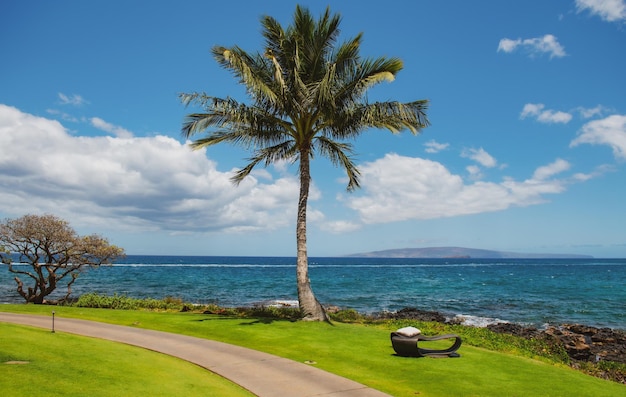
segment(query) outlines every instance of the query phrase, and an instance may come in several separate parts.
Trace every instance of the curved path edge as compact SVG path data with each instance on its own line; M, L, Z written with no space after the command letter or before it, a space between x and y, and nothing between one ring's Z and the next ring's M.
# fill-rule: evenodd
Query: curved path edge
M359 383L302 363L246 348L206 339L164 332L56 316L53 330L119 342L140 347L176 357L198 365L219 375L237 384L260 397L298 397L321 396L344 397L384 397L389 395ZM6 313L0 312L0 321L43 328L52 329L52 318L48 316Z

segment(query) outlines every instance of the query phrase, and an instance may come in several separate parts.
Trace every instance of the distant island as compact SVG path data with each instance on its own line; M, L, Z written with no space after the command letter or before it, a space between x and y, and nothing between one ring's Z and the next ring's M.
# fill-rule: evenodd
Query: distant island
M561 258L568 259L588 259L594 257L589 255L561 254L549 254L541 253L537 254L531 253L520 253L468 248L458 247L430 247L426 248L413 248L393 249L346 255L350 257L392 258L466 258L489 259L536 259L540 258L555 259Z

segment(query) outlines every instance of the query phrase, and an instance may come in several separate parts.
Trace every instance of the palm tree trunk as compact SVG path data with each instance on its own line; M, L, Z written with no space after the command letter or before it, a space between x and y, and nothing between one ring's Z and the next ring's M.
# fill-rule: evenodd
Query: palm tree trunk
M300 193L298 207L296 228L297 248L297 266L296 271L299 306L303 315L303 320L312 321L329 321L326 313L323 307L316 298L312 290L308 273L307 237L306 233L307 223L307 207L310 183L310 159L308 151L302 150L300 157Z

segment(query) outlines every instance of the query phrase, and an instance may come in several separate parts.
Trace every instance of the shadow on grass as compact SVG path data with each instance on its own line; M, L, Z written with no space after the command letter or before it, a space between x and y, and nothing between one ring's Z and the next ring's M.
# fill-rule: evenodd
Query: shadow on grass
M251 326L257 324L271 324L277 321L287 321L285 320L276 319L270 318L258 318L256 319L249 319L253 321L247 322L243 322L238 325L240 325Z
M297 320L292 320L277 318L260 317L258 318L248 318L244 320L247 320L238 324L241 325L246 325L246 326L258 324L271 324L275 322L294 322ZM190 320L196 322L214 321L225 320L242 320L242 317L230 316L210 316L212 317Z
M194 319L189 321L196 322L212 321L219 320L231 320L238 319L241 317L227 316L213 316L208 318Z

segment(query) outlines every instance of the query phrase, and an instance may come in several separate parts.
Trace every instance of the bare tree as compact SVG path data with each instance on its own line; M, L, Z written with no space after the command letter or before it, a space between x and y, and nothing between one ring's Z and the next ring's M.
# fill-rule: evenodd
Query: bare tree
M81 272L88 268L111 264L116 260L124 256L124 249L110 244L107 239L97 235L80 236L70 227L69 223L53 215L26 215L16 219L7 219L0 224L0 257L3 264L8 266L8 270L16 275L17 291L28 303L43 304L57 304L68 299L72 291L72 286ZM45 299L54 291L62 280L67 281L67 292L64 297L54 300ZM30 287L24 284L31 280Z

